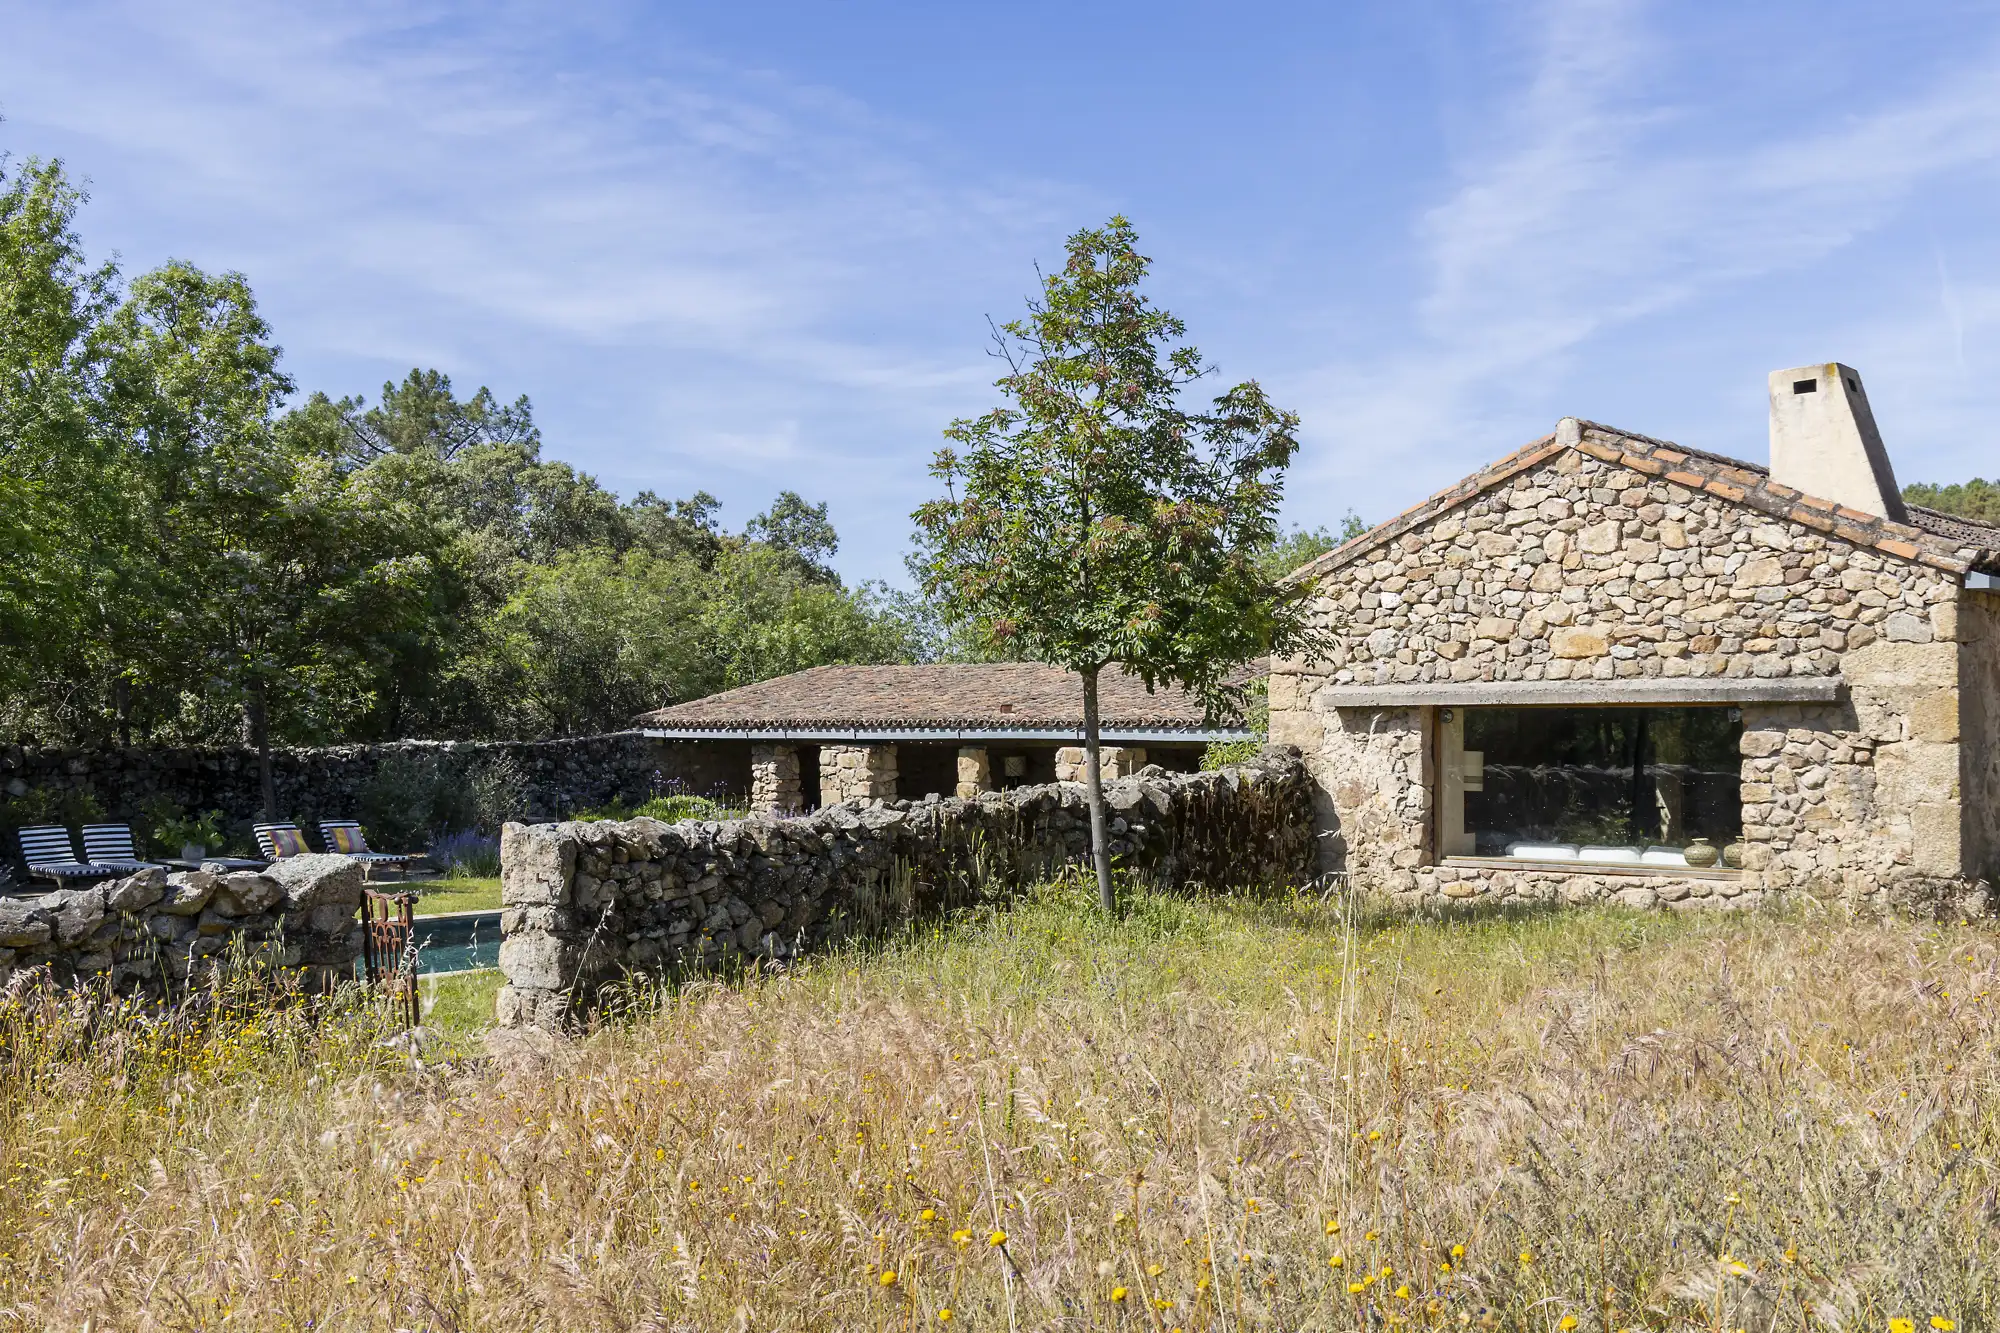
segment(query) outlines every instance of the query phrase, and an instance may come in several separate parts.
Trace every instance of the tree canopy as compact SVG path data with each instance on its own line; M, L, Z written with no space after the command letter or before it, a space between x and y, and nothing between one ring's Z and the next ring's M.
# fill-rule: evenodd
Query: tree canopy
M1920 483L1904 486L1903 493L1904 501L1951 514L1992 523L2000 523L2000 482L1975 478L1968 482L1945 485Z
M1070 236L1064 267L1046 277L1027 314L996 331L996 350L1008 369L996 383L1007 403L980 417L953 422L932 469L948 492L915 512L925 546L924 585L950 623L976 625L979 640L1077 672L1083 679L1086 766L1099 893L1108 911L1113 904L1098 767L1097 683L1101 670L1120 666L1151 686L1182 685L1218 706L1228 702L1225 683L1234 669L1263 653L1299 648L1313 638L1298 597L1279 588L1263 562L1277 542L1282 473L1297 450L1297 416L1276 407L1255 380L1235 384L1198 411L1184 401L1191 386L1211 373L1177 317L1152 305L1140 290L1149 266L1129 221L1115 216L1107 226Z
M569 463L549 458L528 397L503 401L485 386L463 397L442 371L416 368L377 399L298 392L245 277L173 261L126 282L112 264L91 265L74 225L85 198L57 162L30 161L0 175L0 550L11 576L0 583L0 734L48 743L318 743L395 738L531 738L623 728L641 711L813 664L901 660L917 649L911 626L871 588L848 589L828 564L839 543L825 507L786 490L735 533L723 527L714 496L621 498Z

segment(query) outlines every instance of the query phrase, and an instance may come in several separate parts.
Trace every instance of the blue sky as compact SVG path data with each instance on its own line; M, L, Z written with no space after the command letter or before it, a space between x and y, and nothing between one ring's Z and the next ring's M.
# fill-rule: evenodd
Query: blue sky
M830 502L850 578L895 578L942 426L994 403L985 317L1013 317L1070 230L1126 212L1155 260L1154 296L1182 315L1227 382L1255 377L1305 420L1286 510L1296 523L1386 517L1573 414L1755 460L1765 457L1765 372L1835 358L1860 367L1903 481L2000 474L2000 9L1991 3L1646 4L1631 0L1345 3L710 4L14 3L0 50L0 150L62 158L92 186L84 236L134 273L171 257L248 273L302 387L370 395L415 364L534 401L548 447L622 492L717 493L738 525L784 487Z

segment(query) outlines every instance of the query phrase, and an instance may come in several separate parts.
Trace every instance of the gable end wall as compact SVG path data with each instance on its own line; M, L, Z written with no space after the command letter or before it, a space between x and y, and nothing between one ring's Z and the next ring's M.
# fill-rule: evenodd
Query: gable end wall
M1404 533L1366 558L1321 576L1311 615L1336 638L1326 659L1273 664L1271 739L1301 747L1322 790L1321 865L1412 900L1481 897L1624 897L1628 902L1758 900L1768 891L1860 899L1936 894L1990 857L2000 832L1974 832L1966 820L1959 734L1961 591L1951 574L1748 508L1724 497L1567 449ZM1431 709L1334 707L1319 692L1327 686L1491 681L1766 680L1841 676L1848 684L1838 704L1744 704L1744 791L1748 874L1731 883L1440 868L1431 841Z

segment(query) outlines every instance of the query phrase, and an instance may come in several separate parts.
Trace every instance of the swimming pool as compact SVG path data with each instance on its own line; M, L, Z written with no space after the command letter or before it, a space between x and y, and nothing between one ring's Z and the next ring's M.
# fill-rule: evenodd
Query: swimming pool
M415 921L419 974L460 971L498 966L501 911L486 910L417 917Z

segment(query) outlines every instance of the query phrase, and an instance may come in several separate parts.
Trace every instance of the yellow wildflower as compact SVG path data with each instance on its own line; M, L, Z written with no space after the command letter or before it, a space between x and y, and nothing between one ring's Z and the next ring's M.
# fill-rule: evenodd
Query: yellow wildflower
M898 1276L895 1270L886 1270L879 1275L878 1282L882 1287L887 1288L895 1286L898 1280Z
M1337 1269L1344 1265L1344 1257L1340 1254L1336 1253L1327 1260L1330 1267Z
M1128 1292L1126 1288L1122 1286L1117 1286L1112 1289L1110 1293L1110 1299L1115 1302L1122 1302L1128 1297Z
M994 1229L988 1237L988 1244L995 1247L1003 1245L1008 1239L1007 1233L1000 1229Z

